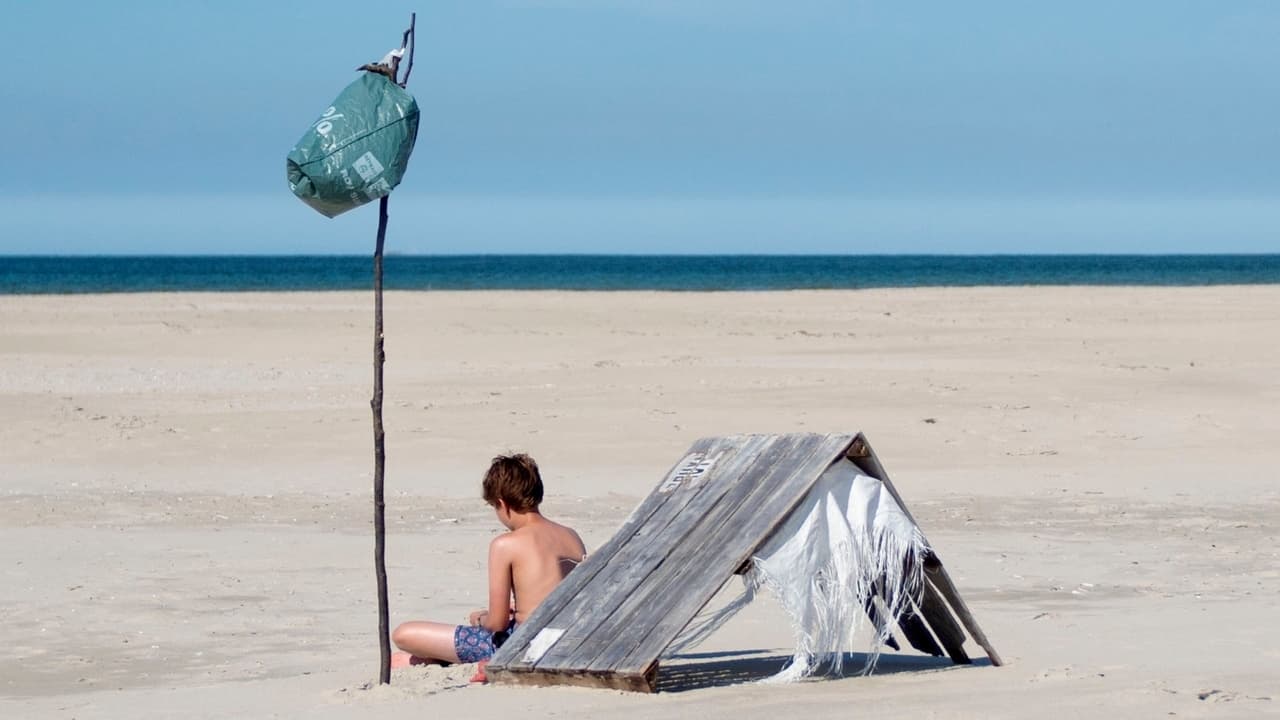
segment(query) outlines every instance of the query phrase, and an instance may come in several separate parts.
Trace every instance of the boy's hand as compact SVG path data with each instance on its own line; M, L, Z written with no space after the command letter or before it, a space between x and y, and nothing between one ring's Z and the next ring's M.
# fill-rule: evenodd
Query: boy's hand
M469 614L469 623L472 627L476 627L480 626L488 615L488 610L477 610Z

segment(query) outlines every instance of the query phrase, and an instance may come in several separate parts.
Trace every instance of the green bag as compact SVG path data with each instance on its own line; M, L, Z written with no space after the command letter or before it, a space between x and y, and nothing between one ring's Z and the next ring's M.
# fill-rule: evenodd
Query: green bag
M287 156L287 176L292 192L315 210L330 218L390 193L401 181L416 139L420 112L412 95L383 75L365 72L341 92L331 105L301 138Z

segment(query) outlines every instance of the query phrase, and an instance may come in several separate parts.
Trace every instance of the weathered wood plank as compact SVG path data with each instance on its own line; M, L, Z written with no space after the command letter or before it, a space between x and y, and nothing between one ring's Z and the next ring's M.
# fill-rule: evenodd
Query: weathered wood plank
M803 457L794 458L776 469L776 479L766 484L756 484L747 502L720 520L709 524L712 533L701 546L714 547L732 563L745 562L799 503L830 464L837 460L852 438L846 435L818 437L812 451ZM619 660L614 660L629 643L624 639L616 640L610 655L602 659L619 671L626 671L647 661L647 657L656 657L728 578L718 566L709 567L698 554L696 547L692 546L673 559L659 595L660 604L650 610L660 617L653 629ZM683 582L689 574L713 572L711 580L695 587Z
M505 668L495 670L491 665L485 670L489 683L518 686L568 686L619 690L646 693L657 692L657 663L647 672L629 675L613 673L598 673L530 670L516 671Z
M982 630L964 602L940 559L930 550L930 557L925 563L926 572L942 596L946 599L969 634L986 653L993 665L999 666L1004 663ZM850 449L849 458L871 476L881 480L903 512L916 526L920 527L890 479L882 464L863 434L858 433ZM925 538L926 545L932 547Z
M665 554L645 582L644 592L632 594L597 630L607 642L584 648L570 660L575 665L601 671L614 669L609 661L593 662L598 656L624 653L629 641L639 642L635 636L646 632L658 622L654 615L674 583L679 585L679 591L713 595L737 567L718 567L728 560L719 556L715 562L705 562L706 549L720 547L709 543L709 535L746 503L751 502L790 474L794 465L813 453L819 436L784 436L774 446L778 451L767 454L750 467L744 467L720 501L706 512L690 518L691 524L686 540ZM703 563L686 568L687 557L703 555ZM749 533L750 528L740 527L738 532Z
M965 635L941 597L927 579L924 584L920 605L921 614L932 629L938 640L946 650L949 657L957 664L967 664L972 663L964 648Z
M549 622L547 626L564 629L564 635L533 663L536 668L544 670L582 667L568 661L583 643L606 642L611 638L607 631L602 632L601 625L618 607L637 594L649 573L683 543L690 529L734 487L734 479L763 455L773 452L775 447L786 444L775 436L746 436L734 447L726 448L726 455L719 460L697 487L671 491L672 495L684 495L688 498L681 504L670 504L634 532L625 546L615 554L608 567L602 569L593 587L601 590L568 605ZM654 493L662 492L662 483Z
M931 552L925 563L926 575L941 595L949 604L957 617L977 643L983 648L992 664L997 667L1003 665L1003 661L987 639L961 597L940 559Z
M663 588L650 611L659 618L650 632L642 633L631 629L613 642L603 660L610 669L623 673L646 666L656 658L693 616L704 606L733 571L751 555L799 503L833 461L838 461L853 439L847 435L829 435L821 438L806 458L770 484L761 484L742 506L723 520L708 524L715 529L699 547L682 547L664 566ZM706 574L715 581L702 583L697 593L682 586L680 578L697 573ZM715 563L706 563L705 548L715 548L721 560ZM618 653L634 643L625 654Z
M899 627L911 646L917 650L935 657L943 656L944 652L935 639L926 624L909 605L898 618L897 623Z
M623 549L639 529L673 500L673 494L651 492L633 511L616 533L597 550L589 551L587 560L573 570L515 631L490 662L490 667L499 672L506 667L527 668L533 665L522 660L532 638L553 618L559 615L569 603L581 598L582 590L595 581L597 575L607 567L616 553ZM737 436L702 438L696 441L685 455L664 475L664 481L676 473L686 458L692 453L714 453L737 441ZM674 501L679 502L686 498L681 497Z
M664 515L649 521L631 537L630 546L614 558L612 568L605 571L597 587L604 586L604 594L597 593L583 614L573 615L563 612L553 621L560 628L566 628L566 635L538 661L538 669L552 669L557 666L574 667L568 659L582 643L603 642L605 638L598 631L600 623L639 588L644 579L674 547L683 542L690 527L712 507L716 506L733 487L732 479L761 457L782 452L777 437L751 436L742 439L734 454L719 461L703 484L705 491L677 508L678 514ZM654 492L663 487L661 482Z
M940 656L945 653L935 640L928 627L915 611L912 603L907 602L900 611L898 617L893 620L912 647L931 656ZM882 575L876 585L876 593L866 600L864 608L878 631L882 628L883 619L881 610L884 606L884 596L881 590L886 580ZM885 644L896 650L902 649L891 634Z

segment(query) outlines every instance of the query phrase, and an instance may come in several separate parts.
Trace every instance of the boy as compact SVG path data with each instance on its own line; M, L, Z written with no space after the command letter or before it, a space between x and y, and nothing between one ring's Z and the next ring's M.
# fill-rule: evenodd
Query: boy
M392 634L393 642L403 651L393 656L392 667L423 663L458 662L471 663L489 659L495 651L494 635L498 634L498 646L518 623L525 621L533 610L575 566L585 558L585 547L576 532L541 515L538 509L543 497L543 487L537 464L527 454L494 457L483 481L483 498L495 511L498 519L509 531L491 540L488 558L488 609L471 612L468 625L456 626L437 622L417 621L401 623Z

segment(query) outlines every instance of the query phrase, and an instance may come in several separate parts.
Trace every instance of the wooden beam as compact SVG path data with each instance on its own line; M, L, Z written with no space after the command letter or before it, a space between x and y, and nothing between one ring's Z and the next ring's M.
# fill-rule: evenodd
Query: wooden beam
M926 654L937 657L942 656L944 652L932 635L929 628L917 613L908 605L899 616L897 623L902 632L912 647Z
M925 580L920 604L921 614L933 631L951 659L958 664L968 664L972 662L963 647L966 636L952 615L945 602L931 584Z
M978 644L983 648L994 667L1003 665L1003 661L984 634L961 597L945 568L936 554L931 551L925 561L925 571L928 578L950 605L961 622Z
M993 665L1000 666L1003 662L960 596L958 590L936 554L931 549L925 561L925 570L927 575L950 605L968 633L983 648ZM863 434L858 433L848 452L848 458L874 478L881 480L903 512L916 526L920 527L891 481L883 466Z
M657 691L657 679L658 665L656 661L648 671L636 674L604 673L581 671L545 671L536 669L519 671L503 669L496 672L486 667L486 675L489 682L496 684L518 686L568 686L618 690L645 693L653 693Z

